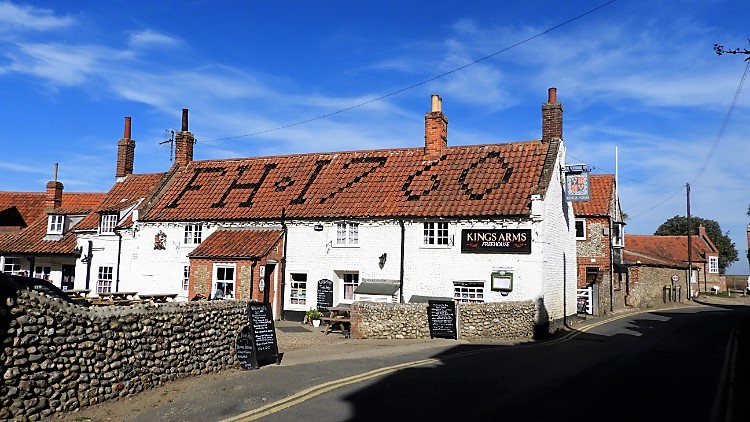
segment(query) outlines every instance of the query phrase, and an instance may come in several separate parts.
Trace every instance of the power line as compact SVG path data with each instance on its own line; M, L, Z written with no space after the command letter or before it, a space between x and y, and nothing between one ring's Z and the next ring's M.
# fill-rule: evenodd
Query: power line
M437 80L465 69L479 63L547 34L597 11L617 1L618 0L611 0L603 4L587 11L573 18L569 19L546 30L474 61L428 79L380 96L364 102L332 112L308 119L278 127L247 134L209 140L203 142L210 142L237 139L239 138L255 136L290 128L323 119L374 103Z
M726 114L719 131L707 156L702 166L695 177L694 181L698 179L705 170L714 153L718 147L728 125L742 89L750 67L750 61L748 61L746 67L738 85L738 86L731 104Z

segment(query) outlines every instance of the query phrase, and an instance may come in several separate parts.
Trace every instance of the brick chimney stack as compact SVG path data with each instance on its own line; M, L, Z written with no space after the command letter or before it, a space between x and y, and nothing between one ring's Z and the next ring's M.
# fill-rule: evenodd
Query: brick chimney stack
M131 139L131 117L125 117L125 125L123 138L118 141L118 153L117 158L116 179L119 180L133 173L135 141Z
M430 160L434 160L439 158L447 147L447 126L448 122L447 118L442 111L442 99L436 94L431 95L431 111L425 114L425 159Z
M548 142L555 138L562 139L563 130L562 125L563 121L562 118L563 110L562 105L556 98L557 88L548 88L548 102L542 105L542 142Z
M194 135L188 131L188 109L182 109L182 124L181 131L175 134L175 164L179 167L183 167L190 163L193 159L193 148L195 141Z
M57 181L58 165L59 164L55 163L54 168L54 179L46 184L46 192L44 205L46 209L57 209L61 207L62 203L62 196L64 187L61 182Z

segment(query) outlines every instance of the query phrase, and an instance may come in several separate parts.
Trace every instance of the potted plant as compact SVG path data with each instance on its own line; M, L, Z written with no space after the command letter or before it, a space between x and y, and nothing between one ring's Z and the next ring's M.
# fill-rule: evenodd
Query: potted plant
M315 308L311 308L310 310L306 312L306 316L307 320L311 322L314 327L318 327L320 326L321 318L323 317L323 313L317 309Z

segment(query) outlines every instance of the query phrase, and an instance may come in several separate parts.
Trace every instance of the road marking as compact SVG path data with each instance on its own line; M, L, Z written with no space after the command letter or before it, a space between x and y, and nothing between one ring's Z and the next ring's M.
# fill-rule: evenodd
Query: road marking
M500 349L495 346L490 346L473 350L442 356L438 358L431 358L394 365L331 381L302 390L287 397L266 405L220 421L221 422L250 422L297 405L318 396L337 389L401 370L431 364L438 364L448 360L469 355L494 351L510 350L511 347L522 348L547 346L570 340L581 334L604 324L634 315L657 311L651 308L651 310L633 311L590 324L573 331L558 339L542 342L523 344Z

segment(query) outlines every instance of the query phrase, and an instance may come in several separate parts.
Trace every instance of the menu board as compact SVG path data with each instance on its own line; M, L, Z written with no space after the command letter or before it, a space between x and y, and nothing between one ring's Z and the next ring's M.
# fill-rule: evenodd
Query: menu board
M440 338L448 338L457 339L456 310L455 303L452 301L429 300L427 309L429 330L431 338L439 337Z
M237 358L240 365L243 369L251 369L259 367L258 366L254 351L253 352L252 334L249 326L245 326L237 335L236 344Z
M328 308L333 306L333 281L326 279L320 279L317 284L317 306L318 310L325 312Z
M278 346L271 307L270 303L252 302L248 305L250 320L250 326L252 344L252 348L257 362L273 360L279 363L281 357L278 352ZM257 370L258 365L254 366Z

